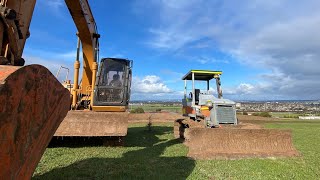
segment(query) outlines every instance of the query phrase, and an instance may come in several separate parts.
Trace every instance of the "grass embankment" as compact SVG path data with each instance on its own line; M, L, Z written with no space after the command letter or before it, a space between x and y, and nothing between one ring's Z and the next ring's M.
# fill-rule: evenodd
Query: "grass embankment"
M265 124L269 128L288 128L293 130L293 138L295 147L301 152L302 156L293 158L269 159L216 160L194 160L186 158L187 148L177 140L173 139L172 128L171 124L154 124L151 131L144 125L132 125L129 129L125 147L105 147L97 146L95 141L91 142L63 143L58 147L52 147L47 149L38 166L34 175L33 179L187 179L185 178L194 179L318 179L320 175L320 121L286 121L288 120Z

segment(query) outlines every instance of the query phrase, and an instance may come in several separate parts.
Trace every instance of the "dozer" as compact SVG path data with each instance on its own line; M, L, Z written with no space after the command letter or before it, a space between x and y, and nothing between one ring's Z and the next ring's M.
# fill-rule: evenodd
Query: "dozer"
M295 156L300 154L293 148L291 130L265 129L248 129L240 124L237 119L236 113L235 102L224 98L222 93L220 76L222 75L222 71L200 70L191 70L181 79L185 81L184 96L182 100L182 108L183 116L188 118L176 120L174 128L175 137L185 139L185 143L189 148L188 156L198 159L218 159L233 158L256 157L291 156ZM215 80L217 97L214 96L210 85L211 80ZM187 94L188 89L187 87L188 81L192 81L192 86L191 93ZM205 90L196 89L197 85L205 86Z
M69 80L62 84L57 79L48 69L40 65L34 65L22 66L26 63L22 56L26 40L30 35L29 29L36 0L0 0L0 99L2 103L0 107L0 175L1 179L30 179L42 155L53 136L86 136L115 137L118 143L127 133L127 115L126 110L130 96L130 90L132 71L132 61L127 59L109 58L102 58L98 66L99 52L99 35L96 24L87 0L64 0L78 30L78 42L76 58L74 66L74 79L72 85ZM80 47L82 47L83 58L82 65L84 71L80 72ZM82 79L78 78L82 73Z

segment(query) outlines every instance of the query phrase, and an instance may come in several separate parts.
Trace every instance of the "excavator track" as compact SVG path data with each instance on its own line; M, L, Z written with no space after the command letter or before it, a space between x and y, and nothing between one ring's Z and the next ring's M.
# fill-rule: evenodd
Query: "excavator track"
M269 157L286 157L297 156L299 155L298 151L294 148L292 141L292 135L291 130L269 129L253 129L255 128L246 129L245 127L237 126L217 128L207 128L201 127L201 124L190 120L178 120L175 124L174 130L176 138L182 138L185 140L185 144L189 149L188 156L195 159L237 159L241 158L260 157L264 158Z
M30 179L48 144L59 125L66 115L70 105L70 95L69 91L65 89L51 73L48 69L39 65L30 65L25 67L5 66L0 66L0 101L2 104L0 108L0 177L3 179Z

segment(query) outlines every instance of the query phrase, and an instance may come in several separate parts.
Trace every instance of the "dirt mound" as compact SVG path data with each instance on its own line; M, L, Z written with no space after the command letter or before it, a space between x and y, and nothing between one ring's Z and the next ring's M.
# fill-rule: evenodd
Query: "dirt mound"
M123 136L127 135L128 119L129 113L125 112L104 112L82 111L79 110L75 111L69 111L67 115L57 130L54 136Z
M292 142L291 130L263 129L259 124L245 123L241 122L237 125L221 125L221 128L204 128L203 123L194 121L186 118L187 119L181 119L175 122L174 131L175 138L185 138L185 143L189 148L188 156L197 159L228 159L254 157L285 157L296 156L300 154L294 149Z
M268 157L281 156L285 157L298 155L298 152L294 148L292 144L291 131L289 130L263 129L216 129L194 128L190 128L185 130L185 144L189 147L189 151L188 156L197 159L219 159L234 158L257 157Z
M229 124L221 125L222 130L223 129L227 129L225 128L232 129L262 129L262 126L258 124L249 123L245 123L241 122L237 125L227 125Z

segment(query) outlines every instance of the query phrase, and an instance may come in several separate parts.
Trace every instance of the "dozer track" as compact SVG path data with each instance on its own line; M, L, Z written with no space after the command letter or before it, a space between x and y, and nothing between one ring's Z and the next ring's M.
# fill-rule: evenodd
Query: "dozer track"
M121 137L127 135L128 123L128 119L129 113L125 112L97 112L82 110L78 110L74 111L69 111L66 117L61 124L54 135L55 136L70 136L91 137L95 136L98 137L103 137L112 136Z
M1 179L30 179L34 171L54 133L67 113L70 105L70 92L62 86L55 77L51 74L49 70L42 66L38 65L23 66L25 67L4 66L0 66L0 100L1 104L0 109L0 175Z
M188 156L197 159L233 159L253 157L283 157L298 156L299 154L293 145L292 140L291 130L267 129L242 129L234 127L232 128L205 128L194 124L200 124L195 122L190 122L193 120L187 120L181 121L181 120L175 123L175 137L179 137L185 139L185 143L189 148Z

